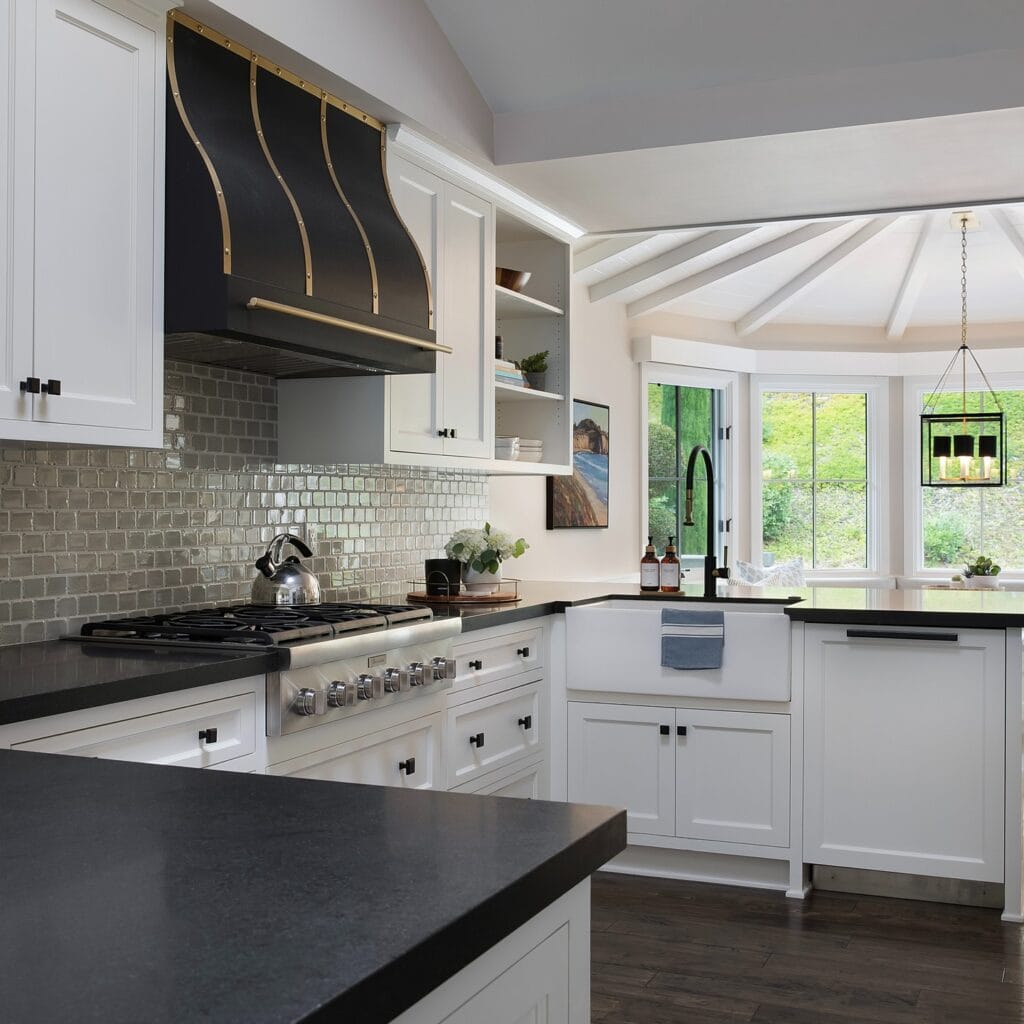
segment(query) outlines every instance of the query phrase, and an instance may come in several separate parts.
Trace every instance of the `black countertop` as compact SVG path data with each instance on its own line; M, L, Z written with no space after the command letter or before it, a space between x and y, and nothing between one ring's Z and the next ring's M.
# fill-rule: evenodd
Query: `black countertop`
M276 656L269 652L246 652L190 651L169 647L129 647L56 640L0 648L0 725L215 683L265 673L276 666Z
M366 1024L391 1020L625 848L625 813L606 808L154 766L0 750L0 1019L21 1024L63 1021L146 1024L200 1020L244 1024L348 1020Z

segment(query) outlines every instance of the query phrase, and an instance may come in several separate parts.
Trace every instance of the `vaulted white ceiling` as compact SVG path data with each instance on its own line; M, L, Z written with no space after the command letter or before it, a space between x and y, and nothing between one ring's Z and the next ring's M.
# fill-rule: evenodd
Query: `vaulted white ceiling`
M576 278L588 287L591 301L624 301L631 317L666 315L686 319L688 337L756 344L759 339L805 341L817 334L822 344L839 331L857 328L856 340L892 347L950 335L960 322L960 233L951 223L951 209L923 212L780 222L630 235L581 242L576 255ZM969 315L972 341L1018 339L1024 322L1024 204L977 208L978 227L968 233Z

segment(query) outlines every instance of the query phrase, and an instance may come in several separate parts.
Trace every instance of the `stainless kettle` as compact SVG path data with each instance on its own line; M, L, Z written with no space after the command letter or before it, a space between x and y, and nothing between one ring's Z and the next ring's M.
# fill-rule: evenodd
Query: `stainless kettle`
M320 586L316 576L302 565L297 557L292 555L282 559L282 548L289 543L304 557L312 557L312 551L301 539L291 534L283 533L273 538L264 554L257 559L255 566L259 571L252 585L252 603L258 605L286 606L319 604L321 600Z

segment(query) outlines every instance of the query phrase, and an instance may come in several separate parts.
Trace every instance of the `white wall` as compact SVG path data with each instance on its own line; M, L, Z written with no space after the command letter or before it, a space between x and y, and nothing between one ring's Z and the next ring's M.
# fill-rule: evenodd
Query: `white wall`
M574 397L607 404L610 411L609 528L548 531L545 527L546 505L546 482L544 478L491 477L490 491L490 521L526 538L532 547L523 557L505 566L506 574L525 579L603 579L638 572L640 527L640 370L633 361L624 305L619 303L590 304L586 287L574 283L572 373Z
M184 11L284 65L385 121L399 120L411 123L448 145L470 156L490 161L493 153L493 116L483 97L422 0L187 0ZM326 82L320 68L330 73Z

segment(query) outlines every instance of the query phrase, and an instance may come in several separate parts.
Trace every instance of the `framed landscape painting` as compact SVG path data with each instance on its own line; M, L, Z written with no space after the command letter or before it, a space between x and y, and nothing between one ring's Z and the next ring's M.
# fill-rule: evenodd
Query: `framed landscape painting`
M581 400L573 400L573 472L571 476L547 477L547 529L582 528L607 528L609 503L609 448L610 412L608 406Z

